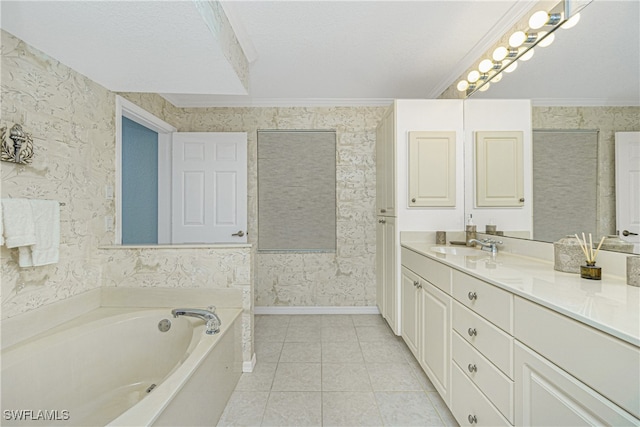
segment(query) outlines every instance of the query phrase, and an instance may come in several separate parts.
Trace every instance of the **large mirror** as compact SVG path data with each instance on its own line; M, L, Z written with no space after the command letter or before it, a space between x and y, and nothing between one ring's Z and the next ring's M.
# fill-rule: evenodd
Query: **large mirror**
M616 223L615 146L615 132L640 131L640 6L637 0L619 1L595 0L582 10L580 22L572 29L557 29L554 44L545 48L536 47L533 59L520 64L513 73L505 74L500 82L493 84L486 92L475 92L473 99L532 99L532 112L534 171L534 198L533 239L551 242L578 230L591 231L597 236L622 234L623 230ZM576 215L575 208L564 209L553 208L545 221L536 209L536 197L546 200L555 195L559 197L559 204L568 198L562 191L581 201L584 195L583 211L590 215ZM548 183L536 176L536 151L552 162L551 168L556 170L560 177L568 178L562 186L546 173ZM607 250L640 253L640 244L630 245L611 238ZM576 216L587 222L564 230L560 223L576 224ZM583 167L581 173L575 173L580 163L588 164L592 166ZM574 182L576 186L567 186L566 182ZM478 224L481 230L485 224Z

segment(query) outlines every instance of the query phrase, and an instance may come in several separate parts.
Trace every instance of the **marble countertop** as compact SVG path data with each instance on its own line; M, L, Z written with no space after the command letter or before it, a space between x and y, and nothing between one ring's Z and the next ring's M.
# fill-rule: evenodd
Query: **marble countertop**
M604 275L601 281L582 279L579 274L564 273L554 270L552 263L533 258L505 253L499 253L494 257L488 252L477 249L473 255L454 255L437 253L429 249L436 246L432 243L412 242L403 242L401 246L443 263L458 270L493 284L499 287L605 332L636 346L640 346L640 288L627 285L623 279Z

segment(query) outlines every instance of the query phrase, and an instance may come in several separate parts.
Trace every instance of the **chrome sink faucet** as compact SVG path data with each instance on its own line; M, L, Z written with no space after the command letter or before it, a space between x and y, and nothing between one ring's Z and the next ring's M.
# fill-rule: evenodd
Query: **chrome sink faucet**
M206 309L201 309L187 308L173 309L171 313L175 319L180 316L196 317L202 319L206 322L206 334L214 334L220 332L221 321L215 312L215 306L210 306Z
M474 239L472 239L468 242L472 243L476 243L480 245L481 245L481 250L490 252L494 255L498 253L498 246L496 245L502 244L502 241L498 241L491 239L484 239L480 240Z

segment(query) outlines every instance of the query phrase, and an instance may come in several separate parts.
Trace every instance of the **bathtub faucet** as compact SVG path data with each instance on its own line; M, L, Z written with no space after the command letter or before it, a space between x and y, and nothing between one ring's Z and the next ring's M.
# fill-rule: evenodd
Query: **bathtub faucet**
M181 316L195 317L202 319L206 322L206 334L214 334L220 332L221 321L215 312L215 307L211 306L206 309L201 309L187 308L173 309L171 312L174 318Z

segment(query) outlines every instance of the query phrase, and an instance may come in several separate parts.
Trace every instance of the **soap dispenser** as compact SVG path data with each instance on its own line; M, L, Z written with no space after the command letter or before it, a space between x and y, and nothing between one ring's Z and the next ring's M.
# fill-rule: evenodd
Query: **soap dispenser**
M472 214L469 214L465 230L466 238L466 246L470 246L473 247L475 246L475 242L471 242L472 239L476 239L477 236L476 231L476 225L473 223Z

